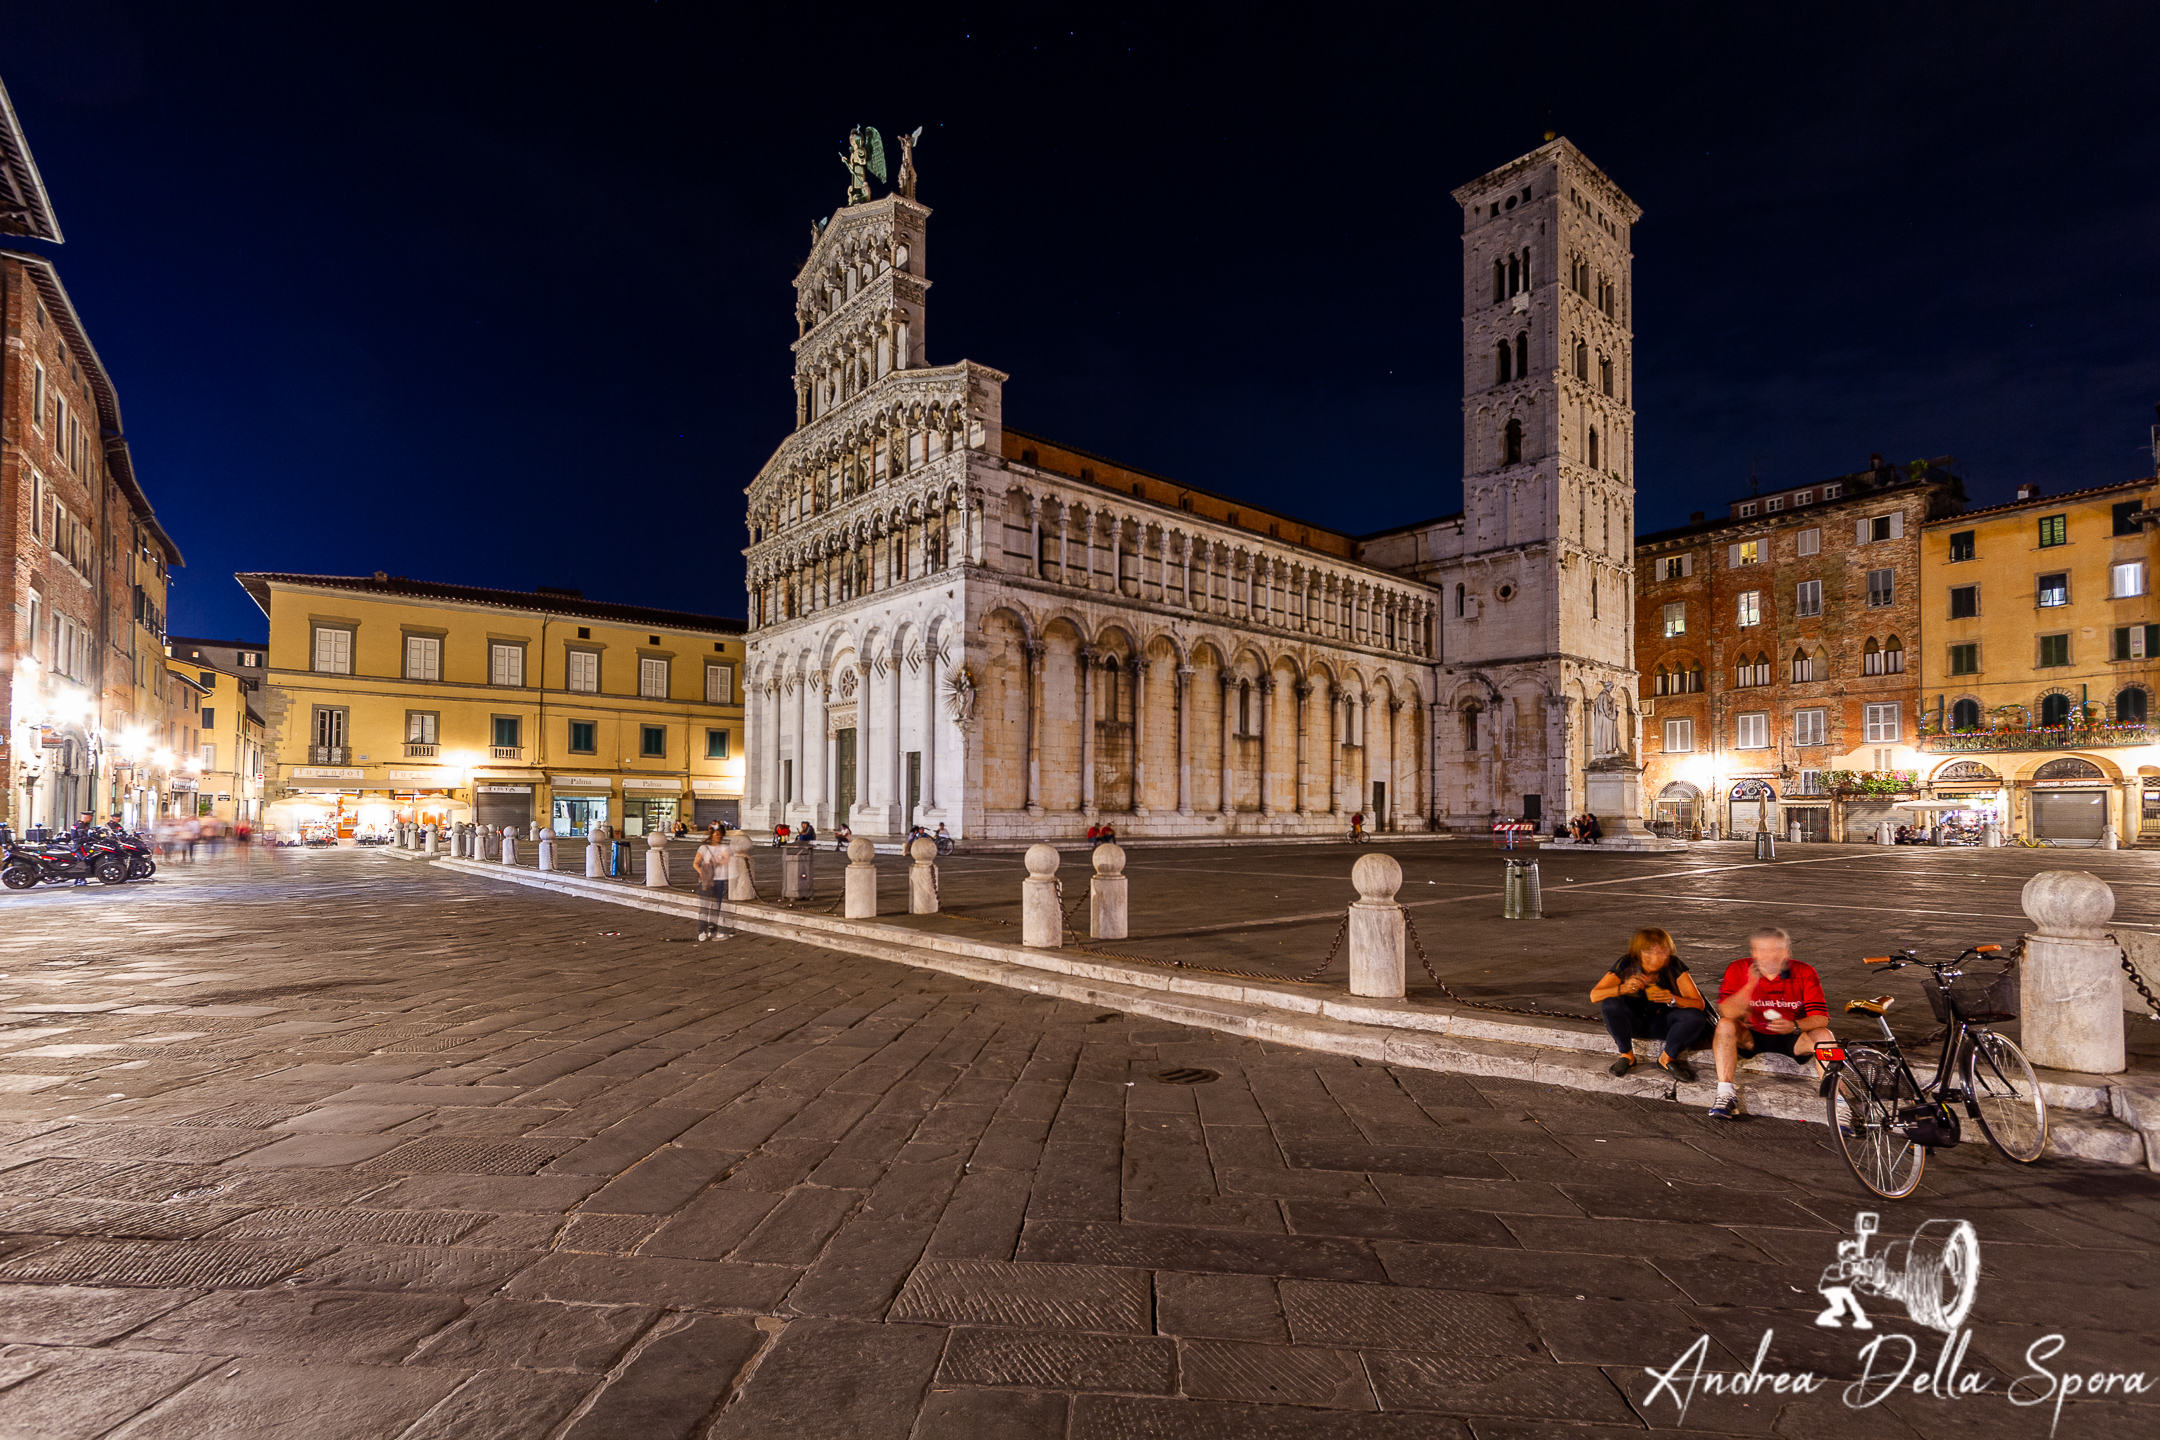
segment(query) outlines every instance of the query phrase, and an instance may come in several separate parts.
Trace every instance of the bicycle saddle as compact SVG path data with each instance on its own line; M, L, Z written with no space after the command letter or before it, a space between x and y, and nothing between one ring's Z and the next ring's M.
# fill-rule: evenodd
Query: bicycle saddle
M1896 1003L1894 998L1886 995L1868 999L1854 999L1849 1001L1845 1007L1846 1013L1865 1012L1880 1016L1886 1014Z

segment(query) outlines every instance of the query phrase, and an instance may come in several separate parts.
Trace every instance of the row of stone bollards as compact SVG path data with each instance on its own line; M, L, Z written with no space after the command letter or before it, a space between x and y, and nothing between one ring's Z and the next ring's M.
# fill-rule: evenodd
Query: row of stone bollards
M875 846L867 838L857 837L848 842L848 860L843 879L843 919L875 918L878 912ZM909 880L909 914L936 914L940 908L940 889L936 841L919 837L905 848L910 861ZM803 860L807 872L809 851L803 851Z

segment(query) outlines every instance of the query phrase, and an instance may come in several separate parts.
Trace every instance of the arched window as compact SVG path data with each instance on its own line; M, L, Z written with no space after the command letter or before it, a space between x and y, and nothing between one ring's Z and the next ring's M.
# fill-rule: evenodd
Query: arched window
M1792 683L1808 683L1814 679L1812 658L1805 652L1804 648L1796 648L1791 663Z
M2116 724L2146 724L2150 711L2150 696L2143 687L2132 686L2122 691L2116 698Z
M1863 649L1863 675L1879 675L1884 673L1882 648L1874 637L1869 637L1865 643Z
M1504 463L1509 464L1521 463L1523 453L1523 429L1520 420L1511 418L1507 421L1504 433Z
M1698 662L1687 674L1686 690L1690 693L1701 693L1704 688L1704 672L1702 667Z
M1240 735L1247 735L1251 734L1250 711L1251 683L1240 681L1237 712L1237 730Z
M1598 468L1600 463L1600 452L1599 435L1596 427L1590 427L1588 434L1588 463L1592 469Z
M1466 613L1466 586L1459 583L1455 588L1455 613L1458 618L1463 618Z
M1950 728L1954 731L1968 731L1977 730L1981 723L1981 707L1976 698L1962 698L1952 705L1950 715Z
M1479 708L1473 704L1462 711L1462 721L1463 748L1466 753L1476 753L1478 749Z
M1609 398L1614 395L1614 365L1610 358L1601 357L1599 363L1601 387L1602 393Z
M1654 674L1653 695L1662 696L1668 694L1669 675L1662 663L1656 667Z
M1496 384L1507 384L1511 378L1511 354L1509 346L1503 342L1497 347L1496 366Z
M1576 378L1580 381L1587 382L1589 376L1588 365L1588 352L1586 343L1578 338L1575 348L1575 368Z
M2040 725L2045 728L2061 727L2068 725L2071 703L2068 696L2060 694L2050 694L2042 698L2040 709Z
M1515 370L1518 378L1527 378L1529 369L1529 338L1526 331L1518 333L1515 343Z
M1521 288L1520 263L1519 257L1511 254L1508 264L1508 292L1510 296L1519 292Z
M1901 640L1894 634L1887 639L1883 649L1883 673L1890 674L1904 673L1905 665L1905 653Z

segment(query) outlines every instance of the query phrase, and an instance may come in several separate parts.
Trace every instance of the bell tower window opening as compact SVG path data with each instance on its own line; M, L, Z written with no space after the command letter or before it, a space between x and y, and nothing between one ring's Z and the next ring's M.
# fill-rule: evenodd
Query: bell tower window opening
M1496 384L1507 384L1511 379L1511 353L1508 345L1503 341L1497 348L1496 373Z
M1576 379L1581 382L1587 383L1589 376L1588 348L1585 342L1578 338L1575 347L1574 367Z
M1511 465L1521 463L1523 452L1523 427L1518 419L1511 418L1507 421L1504 432L1504 463Z
M1527 378L1529 371L1529 338L1526 331L1518 333L1515 343L1515 368L1518 378Z
M1506 268L1504 263L1496 258L1494 265L1493 301L1495 304L1504 303L1507 297L1506 286Z
M1588 463L1592 469L1598 468L1600 463L1600 440L1598 430L1594 427L1590 427L1588 431L1587 454Z

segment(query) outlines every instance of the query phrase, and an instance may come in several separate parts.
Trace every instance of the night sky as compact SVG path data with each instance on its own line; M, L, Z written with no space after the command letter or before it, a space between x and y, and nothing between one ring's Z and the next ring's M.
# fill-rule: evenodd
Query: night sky
M1711 8L1647 29L1623 7L1486 6L1361 20L1362 7L1208 7L1208 22L1160 19L1179 10L781 6L655 4L389 7L0 4L0 64L69 241L52 252L119 391L138 473L188 560L170 604L175 633L259 634L262 617L230 577L237 570L390 573L742 615L742 489L791 424L792 277L846 182L836 158L850 124L926 131L918 156L931 219L929 360L972 359L1008 371L1007 424L1320 523L1363 532L1460 508L1459 184L1564 133L1645 208L1635 236L1639 527L1648 532L1747 492L1857 470L1869 457L1957 456L1977 503L2148 475L2160 347L2160 25L2151 6Z

